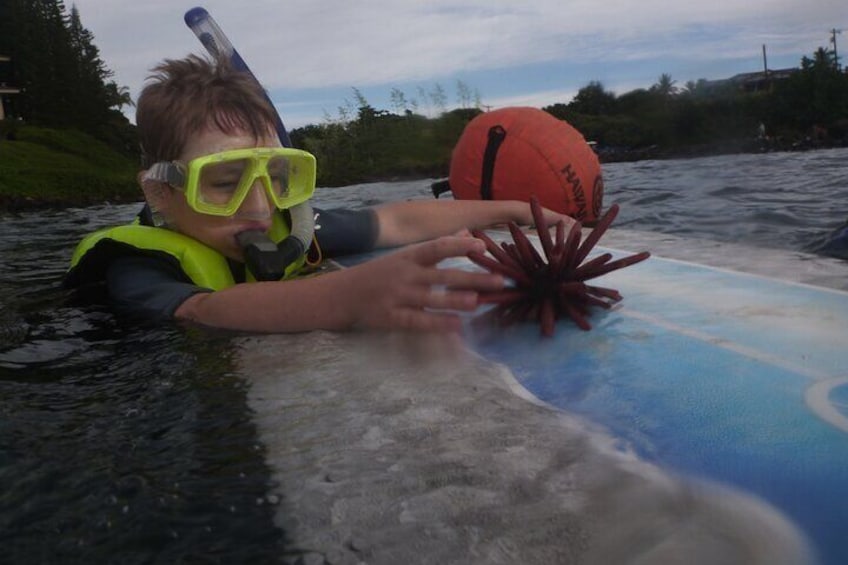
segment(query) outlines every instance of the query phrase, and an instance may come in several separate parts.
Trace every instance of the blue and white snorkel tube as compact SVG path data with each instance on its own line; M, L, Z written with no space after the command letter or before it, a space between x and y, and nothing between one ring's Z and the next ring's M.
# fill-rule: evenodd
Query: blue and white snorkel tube
M310 246L314 231L314 218L312 209L307 201L288 209L291 219L291 234L276 246L265 233L254 231L243 232L239 237L239 242L244 248L246 263L257 280L279 280L284 276L286 267L306 253ZM257 84L261 85L240 55L209 13L203 7L195 7L186 12L184 18L186 25L192 30L209 53L217 60L227 59L234 68L248 74ZM281 144L285 147L292 147L292 143L279 114L275 109L275 128ZM275 107L263 87L262 91L271 108Z

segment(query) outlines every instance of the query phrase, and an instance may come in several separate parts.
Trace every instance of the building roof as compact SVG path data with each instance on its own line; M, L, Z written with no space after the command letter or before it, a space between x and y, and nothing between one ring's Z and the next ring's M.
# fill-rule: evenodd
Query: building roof
M732 86L745 90L758 90L766 86L774 81L779 81L787 79L801 70L798 68L786 68L784 69L778 69L737 74L729 78L707 81L703 84L709 88Z
M795 68L787 68L785 69L777 69L773 70L742 73L733 76L726 80L735 84L744 84L754 82L758 82L766 79L773 80L780 80L788 78L799 71L801 69Z

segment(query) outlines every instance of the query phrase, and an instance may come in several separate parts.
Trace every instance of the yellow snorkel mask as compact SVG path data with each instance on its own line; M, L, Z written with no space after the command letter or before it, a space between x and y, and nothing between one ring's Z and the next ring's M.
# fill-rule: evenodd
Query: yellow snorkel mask
M234 216L258 179L277 209L288 209L306 201L313 195L316 179L316 161L313 155L305 151L282 147L263 147L232 150L198 157L185 164L175 161L154 163L146 173L142 180L164 182L184 193L188 205L198 213L219 216Z

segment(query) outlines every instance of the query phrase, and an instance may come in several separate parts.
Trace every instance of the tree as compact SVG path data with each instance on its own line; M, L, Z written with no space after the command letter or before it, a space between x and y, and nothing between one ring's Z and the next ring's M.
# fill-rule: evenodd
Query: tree
M456 84L457 92L457 102L460 108L471 108L474 97L470 88L466 83L461 80L457 80Z
M677 93L679 89L676 85L676 81L672 79L671 75L664 73L659 77L657 82L651 87L652 90L664 96L669 97Z
M62 0L1 0L0 5L0 52L11 56L14 62L14 84L22 89L16 100L16 113L27 122L39 125L66 127L74 127L106 140L126 137L123 133L117 135L104 131L117 127L126 129L130 127L126 119L118 118L120 107L131 103L128 90L110 80L112 73L101 59L92 34L83 26L79 12L75 6L68 13Z
M129 88L125 86L119 86L114 82L110 82L106 84L107 100L108 107L114 109L120 109L124 106L135 106L135 104L131 97Z
M397 114L400 115L406 113L409 107L409 103L407 101L404 92L397 88L392 88L390 95L391 104Z
M651 86L650 91L655 93L665 99L670 98L679 92L676 83L669 74L663 73L655 84Z
M801 70L790 78L785 86L781 86L779 93L784 100L783 119L794 122L795 127L806 129L815 126L826 126L840 119L848 118L848 75L835 69L833 52L820 47L811 58L804 56L801 61Z
M446 111L447 96L442 86L437 82L431 91L430 90L429 97L433 104L440 114Z
M375 122L378 117L388 114L383 110L377 110L370 104L358 88L352 87L358 108L357 119L360 125L366 126L366 127Z
M427 114L431 116L431 108L432 104L429 92L421 86L418 86L417 89L419 99L419 103L427 108Z
M638 88L620 95L617 99L618 106L620 112L631 115L637 115L646 113L651 111L655 104L655 96L650 92L643 88Z
M691 97L704 97L710 95L710 90L706 79L701 78L696 81L687 81L683 89L678 93Z
M595 81L591 81L588 85L580 89L575 97L568 105L569 110L579 113L589 115L608 115L615 112L616 104L616 99L615 94L605 90L601 82Z

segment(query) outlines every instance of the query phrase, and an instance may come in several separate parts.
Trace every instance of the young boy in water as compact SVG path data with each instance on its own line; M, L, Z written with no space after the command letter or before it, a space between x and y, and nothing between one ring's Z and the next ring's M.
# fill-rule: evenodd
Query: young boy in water
M263 332L292 332L316 329L342 330L357 328L456 331L461 324L457 311L473 311L477 306L477 292L503 288L502 276L435 267L443 259L484 251L483 243L472 237L450 236L465 228L479 228L512 220L525 225L533 222L528 204L521 202L446 201L442 200L398 202L364 210L316 210L311 256L329 257L384 247L408 246L352 268L297 278L298 269L307 260L300 255L282 280L255 281L245 265L245 239L260 239L260 249L270 233L275 243L292 232L295 206L310 195L314 185L314 158L303 152L282 147L274 129L276 114L255 79L226 65L191 56L182 60L169 60L159 65L138 100L137 122L145 168L138 176L146 203L135 225L99 231L80 243L65 281L69 288L105 283L110 299L120 309L151 318L176 318L214 327ZM545 211L550 224L566 217Z

